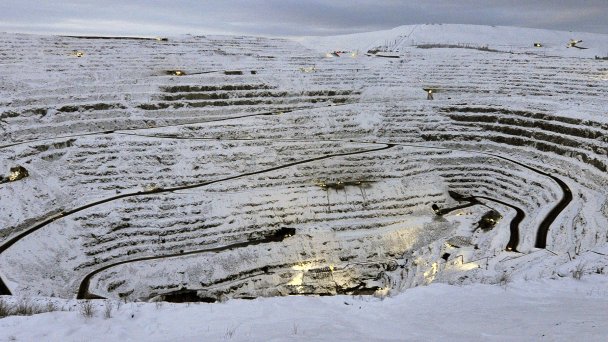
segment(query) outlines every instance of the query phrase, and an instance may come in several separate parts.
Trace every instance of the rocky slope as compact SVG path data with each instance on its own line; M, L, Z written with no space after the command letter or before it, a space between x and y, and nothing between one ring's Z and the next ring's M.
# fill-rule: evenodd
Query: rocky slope
M167 40L0 35L0 166L4 175L0 189L0 271L5 293L42 295L183 300L303 294L367 293L393 291L431 282L498 282L506 275L533 278L569 273L581 264L585 272L603 273L606 265L608 215L607 186L608 117L606 113L608 61L592 58L608 46L608 36L497 27L434 25L410 27L366 35L292 40L236 36L174 37ZM588 50L566 48L569 38L583 39ZM17 165L27 170L27 176L17 176ZM545 48L533 48L535 41L544 42Z

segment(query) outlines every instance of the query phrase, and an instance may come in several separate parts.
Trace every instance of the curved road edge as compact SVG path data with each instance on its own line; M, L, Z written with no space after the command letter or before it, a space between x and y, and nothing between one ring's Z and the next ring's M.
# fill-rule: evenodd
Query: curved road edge
M123 194L107 198L97 201L69 210L65 211L46 219L29 228L15 236L0 246L0 254L22 239L40 229L62 218L98 205L124 198L130 197L151 195L155 194L172 192L176 191L196 188L227 181L254 175L261 174L289 167L308 163L337 157L354 155L380 151L392 148L395 144L382 144L386 146L377 148L341 153L325 155L289 163L258 171L249 172L211 181L175 187L158 189L147 191L141 191ZM6 294L11 294L7 286L4 286ZM2 285L0 285L0 293L2 292ZM0 284L4 283L0 277Z
M106 299L104 297L93 294L89 292L90 280L99 273L108 269L124 264L150 260L155 260L169 258L176 258L190 255L206 253L218 253L222 251L246 247L264 243L277 242L281 242L286 238L295 235L295 229L283 227L263 238L259 239L236 243L224 246L186 252L136 258L113 263L102 267L91 272L84 277L79 286L76 299Z

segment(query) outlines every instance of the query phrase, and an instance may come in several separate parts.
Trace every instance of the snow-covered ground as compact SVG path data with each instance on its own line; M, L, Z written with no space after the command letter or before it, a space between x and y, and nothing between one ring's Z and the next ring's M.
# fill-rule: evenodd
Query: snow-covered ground
M185 324L213 308L215 325L193 327L190 337L284 339L326 339L330 336L364 340L376 339L419 339L433 332L449 339L430 316L463 328L453 338L518 338L513 319L524 325L530 339L572 333L594 338L602 328L570 319L574 313L605 318L606 292L595 289L606 285L608 245L608 61L593 57L608 55L608 35L463 25L419 25L372 33L333 37L308 37L294 40L235 36L185 36L159 40L99 39L0 34L0 176L0 266L1 292L21 297L104 298L137 301L199 297L208 300L311 294L317 295L406 293L383 301L371 299L296 297L230 301L218 305L134 304L123 305L113 319L82 322L76 313L41 314L31 318L5 318L1 323L38 324L37 319L72 320L74 329L57 330L57 339L106 326L117 340L137 321L151 330L134 329L132 339L163 333L153 330L178 318ZM285 326L261 321L233 326L220 315L239 317L255 311L254 306L277 311ZM521 314L530 301L549 314L525 326ZM21 164L29 176L7 182L9 169ZM570 299L571 312L556 312L558 298ZM428 313L421 321L409 307L418 304ZM579 273L585 281L548 281ZM488 214L496 214L489 228L479 228ZM471 302L470 322L464 314L463 301ZM386 324L385 328L363 332L361 327ZM444 308L431 295L453 302ZM584 40L576 47L566 47L570 39ZM137 311L133 321L117 319ZM17 329L6 336L25 338ZM504 310L511 319L495 320ZM296 235L276 237L287 229ZM548 329L564 320L570 325ZM301 305L311 311L288 310ZM495 310L497 317L479 314ZM511 279L506 291L499 285ZM553 289L540 297L542 287ZM435 100L426 100L431 89ZM487 326L489 336L479 334Z
M389 51L401 52L409 46L414 46L430 44L445 44L482 47L505 52L539 54L578 58L582 57L591 58L595 56L608 56L608 46L606 46L606 35L582 32L570 32L516 27L449 24L437 24L433 25L412 25L402 26L389 30L338 36L320 37L305 37L296 39L307 46L329 51L352 50L358 50L362 53L374 48L381 47ZM583 41L578 46L586 49L567 48L570 39ZM543 47L535 47L534 43L540 43Z
M71 311L40 314L28 318L12 317L0 319L0 336L7 341L223 341L493 341L604 341L608 333L608 282L605 276L587 276L580 280L569 279L510 282L503 286L477 284L464 286L437 284L411 289L397 296L384 298L351 296L258 298L254 300L236 300L215 304L129 303L118 306L116 302L112 302L111 318L105 318L105 302L97 302L93 318L85 318L80 312L79 305L73 301L55 300L57 307ZM41 305L48 299L38 299Z

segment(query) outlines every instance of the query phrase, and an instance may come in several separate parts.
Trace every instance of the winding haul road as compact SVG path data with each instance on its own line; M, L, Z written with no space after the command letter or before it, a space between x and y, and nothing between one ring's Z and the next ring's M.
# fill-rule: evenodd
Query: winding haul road
M452 191L448 191L448 194L455 200L461 202L467 202L469 203L454 207L434 210L437 215L444 215L452 211L476 205L484 204L477 199L482 199L498 203L516 210L516 216L510 221L510 237L505 249L509 251L517 252L517 246L519 243L519 225L525 217L525 212L521 209L513 205L491 197L473 195L465 197Z
M208 253L218 253L222 251L246 247L260 244L274 242L281 242L286 238L295 234L295 229L291 228L282 228L263 238L236 243L224 246L171 254L137 258L113 263L97 269L84 277L79 286L79 288L76 299L105 299L105 297L98 296L89 292L90 280L97 274L108 269L124 264L150 260L180 257L197 254Z
M539 225L536 236L535 247L540 248L546 248L546 241L549 228L562 211L568 206L572 199L572 193L568 186L559 178L533 167L503 156L485 152L454 149L429 145L410 144L390 142L375 142L333 139L322 140L331 141L383 145L383 147L352 152L326 155L294 162L258 171L245 173L211 181L175 187L127 193L107 198L97 201L50 216L13 237L0 246L0 254L22 239L36 231L66 216L109 202L129 197L144 196L196 188L249 176L265 173L293 166L336 157L376 152L398 146L430 148L483 154L507 161L549 178L556 182L563 192L562 198L551 210ZM264 238L259 241L252 241L211 249L159 256L152 256L122 261L107 265L88 274L82 282L78 292L77 298L96 298L100 297L88 292L89 281L95 274L112 267L131 262L164 258L177 257L190 254L211 252L265 242ZM519 225L526 215L523 210L511 204L493 198L482 196L471 196L470 203L463 206L479 204L476 198L492 201L512 208L517 212L510 224L510 238L505 249L516 252L519 241ZM273 112L263 112L200 122L204 123L239 119L258 116L265 116L277 114ZM95 133L85 133L78 135L66 136L61 138L71 138L92 135L118 133L145 129L147 128L131 128ZM0 149L22 144L58 139L60 138L50 138L18 142L0 146ZM0 276L0 294L7 295L12 294ZM183 138L171 136L154 136L155 138L211 140L213 138ZM197 123L186 123L182 124L168 125L161 127L174 127L195 124ZM306 108L295 108L284 112L288 112ZM291 141L295 140L285 139Z
M211 181L169 188L163 188L147 191L141 191L123 194L107 198L84 205L79 207L64 211L45 219L15 236L0 246L0 254L25 237L50 224L62 218L87 209L109 202L124 198L140 196L145 196L157 194L197 188L250 176L261 174L294 166L336 157L347 156L382 151L396 146L392 144L383 144L383 147L376 148L343 153L325 155L285 164L273 167L267 169L240 174ZM0 277L0 294L7 295L12 294Z
M510 238L506 246L506 250L509 251L517 252L517 246L519 243L519 225L523 220L525 218L525 214L523 210L511 204L501 201L497 199L484 196L475 196L473 197L491 201L510 207L516 211L516 216L511 220L510 225Z
M477 153L508 161L541 175L551 179L561 188L563 195L539 225L536 236L535 247L545 249L548 232L550 227L559 215L569 204L572 200L573 196L571 191L567 184L559 178L539 169L500 155L486 152L482 152L459 149L452 149L443 147L414 144L410 144L392 143L397 146L406 146L430 148L434 148L444 150L459 151L473 153ZM510 241L508 247L511 246L513 251L515 250L517 243L513 246ZM502 203L515 209L515 207L509 204ZM499 203L498 201L491 199Z
M249 176L265 173L293 166L336 157L375 152L398 146L433 148L447 150L457 150L454 149L425 145L395 143L391 142L380 143L363 141L347 141L354 143L381 144L383 147L352 152L326 155L285 164L263 170L246 173L206 182L175 187L127 193L107 198L65 211L47 218L15 236L0 246L0 254L19 241L34 232L66 216L109 202L129 197L142 196L164 193L196 188ZM509 158L489 153L464 150L459 151L478 153L505 160L552 179L562 188L563 195L559 202L555 205L539 225L536 237L535 248L546 248L546 242L548 231L551 225L572 200L572 193L568 186L559 178L535 168ZM107 265L88 274L81 283L77 296L78 299L90 298L102 298L88 292L90 279L95 275L104 270L127 263L148 260L177 257L185 255L212 252L266 242L266 239L256 241L243 242L223 247L159 256L152 256L126 260ZM513 205L494 198L483 196L471 196L468 204L457 208L480 204L477 198L492 201L510 207L516 211L516 215L510 223L510 238L505 250L516 251L519 243L519 225L525 217L524 211ZM7 295L12 294L0 276L0 294ZM270 115L275 113L258 113L237 117L239 118ZM235 117L209 121L205 122L234 120ZM180 138L178 137L154 136L158 138ZM326 140L331 141L348 142L344 140ZM15 144L0 146L1 149ZM113 132L104 132L100 134L115 133ZM91 135L95 133L81 135ZM22 144L27 142L16 143Z
M500 156L498 157L506 160L549 178L556 182L562 191L563 195L559 202L555 205L539 225L536 237L535 247L545 249L546 247L546 242L549 229L552 224L559 215L568 205L573 200L572 192L565 182L549 173L505 157Z

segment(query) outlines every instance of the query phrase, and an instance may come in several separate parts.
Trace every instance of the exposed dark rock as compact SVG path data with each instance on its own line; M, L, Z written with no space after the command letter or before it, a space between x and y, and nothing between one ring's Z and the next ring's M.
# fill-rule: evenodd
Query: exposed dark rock
M10 174L8 177L9 181L15 181L20 180L29 176L29 172L22 166L18 165L18 166L10 168Z
M160 295L161 300L163 301L176 303L195 302L213 303L217 301L215 298L203 296L199 296L198 291L194 290L184 289L183 289Z
M488 231L494 228L495 226L499 221L502 217L498 212L494 210L490 210L484 214L478 223L479 227L480 228L485 231Z

